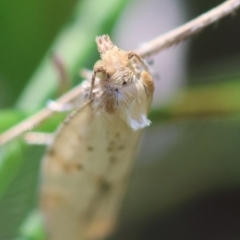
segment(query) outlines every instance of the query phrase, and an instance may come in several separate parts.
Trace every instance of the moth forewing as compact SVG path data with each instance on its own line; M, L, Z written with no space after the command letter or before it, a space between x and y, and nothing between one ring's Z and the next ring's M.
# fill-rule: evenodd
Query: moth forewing
M58 130L54 141L50 147L43 161L42 172L41 197L41 207L47 232L50 240L73 240L102 239L113 231L120 206L133 165L141 133L141 129L150 124L146 116L150 108L154 87L153 81L150 74L140 68L135 69L127 52L120 50L113 44L108 36L105 35L96 39L101 58L101 73L92 86L91 99L71 115L67 119Z

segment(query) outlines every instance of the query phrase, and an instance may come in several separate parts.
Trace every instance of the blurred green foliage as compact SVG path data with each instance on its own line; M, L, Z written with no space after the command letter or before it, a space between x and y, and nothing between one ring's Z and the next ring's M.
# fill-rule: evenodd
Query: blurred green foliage
M1 54L0 61L0 107L8 107L14 104L36 67L40 62L56 35L69 18L77 1L75 0L62 1L54 0L49 1L45 0L37 0L29 2L28 0L17 1L17 0L9 1L4 0L0 2L0 14L1 18L0 27L1 34L0 41L0 50Z

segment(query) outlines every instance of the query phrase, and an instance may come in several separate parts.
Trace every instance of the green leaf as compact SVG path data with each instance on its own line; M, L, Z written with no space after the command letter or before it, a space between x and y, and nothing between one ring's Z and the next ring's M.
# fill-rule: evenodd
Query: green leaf
M163 108L159 109L154 109L151 113L150 117L153 122L173 121L186 120L196 119L197 120L205 118L209 118L213 117L218 118L234 116L240 115L240 84L239 80L230 80L227 82L210 84L192 87L188 87L179 92L171 102L171 103Z
M86 63L92 58L94 49L96 51L96 45L94 40L97 35L109 32L113 26L121 11L128 1L126 0L115 0L117 1L107 0L98 1L92 0L83 0L78 3L75 9L74 15L69 23L65 27L58 37L50 50L31 79L29 83L21 95L16 105L20 109L29 112L34 112L44 105L47 100L57 87L58 77L52 63L50 53L56 53L62 57L72 79L77 73L81 67L86 67Z
M0 200L6 190L17 174L23 163L25 159L23 153L26 147L26 144L19 140L15 140L3 146L0 146Z
M42 225L42 219L39 212L37 210L33 210L35 211L32 211L26 219L26 220L23 224L20 229L20 237L16 240L41 240L46 239L46 235Z
M26 118L26 114L18 110L14 109L5 109L0 111L0 132L2 132L7 129L16 124L23 119Z

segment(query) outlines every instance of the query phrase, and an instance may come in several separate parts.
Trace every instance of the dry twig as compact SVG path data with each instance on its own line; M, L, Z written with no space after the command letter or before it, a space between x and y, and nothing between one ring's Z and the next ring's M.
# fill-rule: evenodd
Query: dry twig
M168 48L186 39L199 32L208 26L216 22L222 18L226 16L235 12L240 6L240 0L228 0L215 8L205 13L183 25L171 31L152 40L143 45L139 48L135 50L141 57L145 57L151 55L160 51Z

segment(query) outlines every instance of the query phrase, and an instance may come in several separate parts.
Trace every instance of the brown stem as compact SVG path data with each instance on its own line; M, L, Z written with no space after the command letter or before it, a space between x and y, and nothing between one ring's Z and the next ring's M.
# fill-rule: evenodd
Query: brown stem
M0 145L4 144L15 138L19 136L25 132L31 130L35 127L39 126L42 122L51 117L55 112L49 108L46 107L34 115L21 122L0 135ZM60 104L66 104L71 102L75 100L81 94L83 90L81 85L79 85L55 101Z
M164 49L166 49L190 37L195 34L224 17L232 13L237 10L240 6L240 0L228 0L218 6L183 25L167 33L149 41L134 51L142 57L145 57L156 53Z

